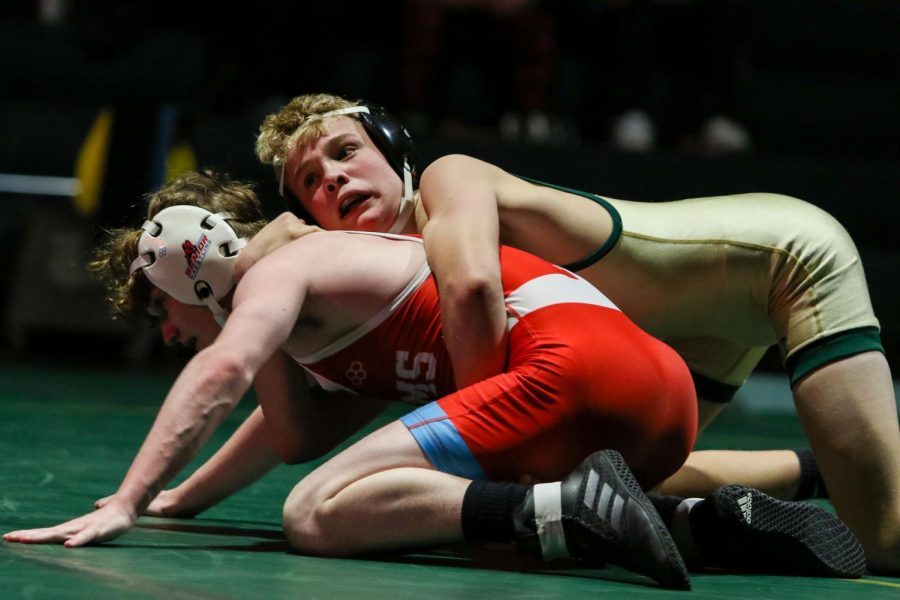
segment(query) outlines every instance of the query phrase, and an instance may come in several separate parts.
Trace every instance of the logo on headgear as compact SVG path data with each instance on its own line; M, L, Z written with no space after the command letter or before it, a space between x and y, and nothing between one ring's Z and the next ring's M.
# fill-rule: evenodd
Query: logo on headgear
M182 248L187 264L185 275L192 280L196 277L210 247L210 240L204 232L201 236L196 245L187 240L183 241Z

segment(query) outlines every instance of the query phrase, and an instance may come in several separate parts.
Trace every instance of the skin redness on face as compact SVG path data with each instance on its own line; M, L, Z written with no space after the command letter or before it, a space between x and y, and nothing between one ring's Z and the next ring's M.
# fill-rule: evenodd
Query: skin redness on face
M328 119L325 124L327 132L324 136L305 145L299 145L289 154L286 170L287 185L321 226L327 229L373 231L387 231L396 217L402 190L402 181L356 120L342 116Z
M151 294L147 313L158 320L163 340L168 345L180 344L186 347L199 350L208 346L214 341L220 330L209 309L203 305L188 305L180 302L158 289L154 289Z

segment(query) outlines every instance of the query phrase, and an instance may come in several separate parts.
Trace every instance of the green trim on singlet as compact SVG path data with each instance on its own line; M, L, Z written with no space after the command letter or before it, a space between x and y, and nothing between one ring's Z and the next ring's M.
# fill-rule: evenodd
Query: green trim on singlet
M801 378L814 370L841 359L865 352L874 351L884 352L878 327L868 326L844 331L816 341L799 351L786 361L785 366L789 374L792 386Z
M570 271L577 272L595 263L608 253L618 242L622 233L622 219L616 208L605 199L595 194L544 182L520 175L514 175L519 178L533 184L581 196L593 201L606 209L612 220L612 231L606 242L600 247L586 256L574 262L560 266Z
M701 375L691 370L690 373L694 384L697 397L699 399L719 404L724 404L730 402L740 387L739 385L734 385L721 382Z

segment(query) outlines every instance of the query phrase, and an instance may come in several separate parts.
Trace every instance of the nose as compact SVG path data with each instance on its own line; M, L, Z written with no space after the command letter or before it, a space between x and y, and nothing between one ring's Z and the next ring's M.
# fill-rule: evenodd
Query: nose
M326 188L329 192L334 192L349 181L343 169L339 163L336 163L326 168L326 171L324 177L324 181Z
M166 345L173 345L177 343L178 331L176 327L169 321L166 319L160 322L160 327L163 340Z

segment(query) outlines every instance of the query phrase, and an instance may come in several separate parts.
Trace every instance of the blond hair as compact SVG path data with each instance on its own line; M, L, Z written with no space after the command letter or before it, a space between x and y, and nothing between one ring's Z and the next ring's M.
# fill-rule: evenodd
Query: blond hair
M238 236L249 238L263 228L266 222L262 207L251 185L231 180L228 176L208 170L200 172L189 172L175 179L147 197L148 204L147 219L151 219L163 209L178 205L189 205L201 207L213 213L227 212L234 216L227 221ZM141 269L131 272L129 267L138 254L138 245L143 229L123 229L109 230L87 267L106 287L113 317L131 318L144 312L149 304L149 299L152 286Z
M291 149L298 143L307 143L325 135L324 121L316 116L337 110L362 105L361 101L351 101L339 96L321 93L297 96L275 113L267 115L261 125L256 144L256 153L262 163L272 165L277 173L279 173ZM356 115L346 115L358 119Z

